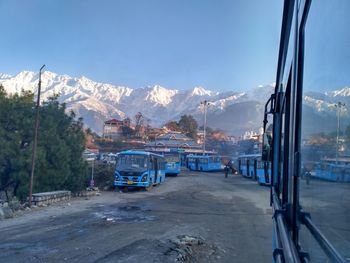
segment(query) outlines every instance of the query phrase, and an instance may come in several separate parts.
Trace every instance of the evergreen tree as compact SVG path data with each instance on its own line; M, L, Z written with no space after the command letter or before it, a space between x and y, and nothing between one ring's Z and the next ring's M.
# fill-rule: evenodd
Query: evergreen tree
M82 119L75 120L74 112L67 116L65 104L60 104L57 99L57 95L51 98L40 107L39 122L39 129L33 192L38 192L65 189L76 191L83 189L86 185L87 181L87 176L85 173L85 162L82 157L82 153L85 147L85 139L83 131L83 124ZM0 191L4 191L8 196L10 190L12 196L13 194L23 200L27 197L29 177L31 170L32 146L34 135L33 129L34 127L35 106L32 93L22 91L21 95L16 94L10 96L6 94L3 87L0 88Z
M196 121L193 117L192 115L182 115L179 122L179 126L184 133L188 136L194 139L198 138L197 137L197 133L198 125Z
M180 129L178 122L174 121L170 121L165 124L165 125L169 130L174 131L181 131L181 127Z

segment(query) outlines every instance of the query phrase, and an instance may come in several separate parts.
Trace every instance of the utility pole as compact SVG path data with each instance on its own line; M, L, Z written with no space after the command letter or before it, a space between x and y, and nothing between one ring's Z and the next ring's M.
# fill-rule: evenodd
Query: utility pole
M206 127L207 121L206 117L207 111L207 107L210 103L206 100L205 100L200 103L202 106L203 104L204 110L204 123L203 140L203 155L205 154L206 148Z
M33 180L34 176L35 164L36 157L37 141L38 134L39 118L40 99L41 87L41 75L42 71L45 66L44 64L40 69L39 72L39 77L38 90L36 107L35 126L34 135L34 139L32 153L31 173L30 177L29 188L29 205L31 208L32 200Z
M94 186L94 164L95 158L93 158L92 161L92 166L91 175L90 188L92 189Z
M339 148L339 138L340 122L340 112L342 107L345 107L345 103L338 102L335 106L337 109L337 129L336 146L336 164L338 164L339 152L338 154Z

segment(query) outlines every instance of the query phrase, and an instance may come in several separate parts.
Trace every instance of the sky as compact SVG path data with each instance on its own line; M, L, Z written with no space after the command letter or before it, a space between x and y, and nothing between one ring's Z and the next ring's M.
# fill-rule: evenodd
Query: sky
M335 90L350 86L350 18L349 14L350 10L350 0L333 0L331 1L313 1L310 10L305 30L306 37L305 44L304 89L315 91L326 91Z
M282 12L282 1L278 0L189 0L62 0L58 1L48 0L0 0L0 23L1 27L0 56L0 72L13 75L23 70L38 71L42 64L46 64L46 69L59 74L65 74L75 77L85 76L95 81L127 86L134 88L158 84L169 88L188 89L198 86L219 91L242 90L250 89L262 84L271 84L275 79Z
M146 86L161 85L168 88L184 90L199 86L216 91L244 91L275 82L283 2L279 0L90 0L0 0L0 73L15 75L23 70L38 71L42 64L46 64L46 69L59 74L65 74L75 77L85 76L95 81L136 88ZM349 69L350 65L350 34L348 33L350 0L334 0L332 1L313 1L308 19L305 60L305 90L324 91L338 89L350 85Z

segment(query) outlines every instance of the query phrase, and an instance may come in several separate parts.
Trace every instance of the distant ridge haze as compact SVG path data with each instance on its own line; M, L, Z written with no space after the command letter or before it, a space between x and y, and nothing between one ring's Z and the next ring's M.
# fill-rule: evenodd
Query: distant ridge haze
M111 118L121 118L129 117L133 119L135 114L140 111L144 116L150 120L152 126L158 127L171 120L178 120L182 114L192 114L201 126L203 122L203 115L200 101L207 100L212 103L208 108L208 126L221 129L230 134L240 135L247 130L257 130L262 124L264 104L274 90L274 84L266 85L261 85L246 92L232 91L223 92L208 90L202 87L196 87L186 91L171 89L158 85L139 88L133 88L103 83L95 82L85 77L75 78L65 75L60 75L45 70L42 75L42 99L45 100L54 94L59 94L59 101L66 103L68 110L73 110L79 117L83 117L86 126L101 134L104 121ZM308 107L307 115L326 115L333 116L335 102L340 100L350 104L350 87L345 87L339 90L324 93L312 92L305 93L304 102ZM38 74L30 71L23 71L14 76L0 73L0 82L8 93L19 93L22 89L37 92L38 80Z

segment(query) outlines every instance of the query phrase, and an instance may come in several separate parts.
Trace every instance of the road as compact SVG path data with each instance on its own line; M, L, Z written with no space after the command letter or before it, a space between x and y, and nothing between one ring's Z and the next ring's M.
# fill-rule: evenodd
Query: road
M325 236L345 259L350 263L350 183L345 183L331 182L316 180L311 180L310 185L307 185L303 179L300 185L301 186L300 195L300 203L303 209L311 214L312 219L316 225L322 232ZM321 250L318 244L308 231L306 231L305 227L301 225L300 240L304 250L309 252L311 257L311 262L331 262L324 259L328 256Z
M97 196L89 199L79 198L73 199L69 202L26 212L23 216L0 222L1 241L0 246L0 262L7 262L173 262L177 261L196 262L271 262L271 236L272 212L269 206L269 189L236 175L225 179L222 173L207 173L185 172L177 177L167 177L165 183L153 188L151 192L141 191L131 191L127 193L113 192L102 192L102 196Z

